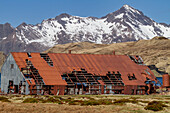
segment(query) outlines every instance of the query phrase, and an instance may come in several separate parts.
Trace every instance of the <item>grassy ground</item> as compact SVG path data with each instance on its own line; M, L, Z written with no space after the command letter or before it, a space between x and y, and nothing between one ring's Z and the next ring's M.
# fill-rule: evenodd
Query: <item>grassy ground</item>
M50 113L68 113L66 112L73 113L111 113L115 112L124 113L154 113L152 112L161 113L170 113L170 95L118 95L75 95L55 96L34 96L26 95L28 96L22 95L8 95L6 96L0 96L0 112L4 113L8 112L19 113L45 113L43 112ZM161 110L159 111L152 111L154 110ZM146 109L150 109L151 110L146 110Z

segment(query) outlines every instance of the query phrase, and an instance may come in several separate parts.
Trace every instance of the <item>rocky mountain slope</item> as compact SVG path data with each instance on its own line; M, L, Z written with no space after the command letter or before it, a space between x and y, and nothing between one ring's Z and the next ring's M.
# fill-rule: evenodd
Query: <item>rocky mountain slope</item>
M165 72L170 73L170 39L169 39L162 37L154 37L153 39L149 40L142 40L134 42L115 43L111 44L98 44L87 42L81 42L71 43L67 44L57 45L46 51L44 52L63 53L68 53L68 50L72 50L72 53L91 54L112 54L113 50L115 50L116 54L138 55L140 55L143 59L145 64L149 66L153 65L154 69L158 68L158 71L162 71Z
M57 44L64 44L74 42L80 42L87 41L96 43L109 44L117 42L121 42L134 41L142 39L150 39L155 36L161 36L170 37L170 25L157 23L148 17L143 14L142 12L127 5L123 5L120 9L101 18L91 17L82 17L74 16L67 14L62 14L53 18L42 21L42 23L36 25L32 25L24 23L15 28L8 23L0 25L0 51L4 51L6 53L13 51L17 51L38 52L43 51Z
M1 73L1 68L5 60L6 56L5 54L4 56L4 53L0 51L0 71Z

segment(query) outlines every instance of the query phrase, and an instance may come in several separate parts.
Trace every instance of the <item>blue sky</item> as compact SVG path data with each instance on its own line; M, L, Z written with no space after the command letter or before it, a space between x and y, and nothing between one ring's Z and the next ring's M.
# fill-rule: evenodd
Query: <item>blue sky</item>
M151 18L157 22L163 22L169 24L170 24L170 0L0 0L0 24L3 24L7 22L11 24L12 26L16 27L23 22L25 22L28 24L34 24L41 23L42 20L50 18L53 18L58 15L62 13L67 13L72 15L85 17L89 16L100 17L107 15L107 14L115 11L122 7L125 4L129 5L141 11L147 16Z

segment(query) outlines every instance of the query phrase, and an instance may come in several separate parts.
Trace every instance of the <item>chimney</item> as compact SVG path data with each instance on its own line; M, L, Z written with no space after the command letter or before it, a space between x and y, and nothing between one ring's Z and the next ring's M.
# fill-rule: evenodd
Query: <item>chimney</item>
M69 50L68 53L71 54L71 50Z
M115 55L115 51L113 49L113 55Z

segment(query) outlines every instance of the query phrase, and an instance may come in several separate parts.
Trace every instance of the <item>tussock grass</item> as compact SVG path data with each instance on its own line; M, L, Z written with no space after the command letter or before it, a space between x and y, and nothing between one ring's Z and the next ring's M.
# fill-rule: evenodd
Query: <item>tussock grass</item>
M7 97L0 96L0 101L3 102L12 102L10 101L9 101Z
M80 104L83 106L84 105L98 105L102 104L98 101L92 100L88 100L90 101L84 101Z
M113 104L112 100L105 99L101 99L99 100L92 100L84 101L80 104L83 105L109 105Z
M63 104L63 102L58 99L57 99L53 97L49 97L47 98L43 99L45 98L27 98L22 102L25 103L54 103Z
M32 96L34 97L27 98L22 102L25 103L54 103L63 104L63 102L61 102L67 100L61 97L55 96Z
M63 102L58 99L51 97L50 97L45 100L40 100L44 103L54 103L63 104Z
M170 106L170 99L169 101L170 96L154 95L74 95L54 96L50 95L46 96L36 95L23 95L15 96L7 95L5 96L0 96L0 101L5 102L20 103L25 103L24 105L28 105L26 103L38 103L35 105L49 105L49 104L43 104L46 103L50 103L51 106L52 105L57 106L55 105L58 104L64 104L64 105L56 105L58 106L62 107L67 106L68 108L68 105L71 109L76 107L85 108L96 108L96 109L104 107L105 108L110 108L108 109L118 112L116 111L120 111L124 113L127 111L130 112L134 111L135 112L141 111L144 112L149 112L158 111L165 112L169 111L169 107L166 106ZM115 107L115 109L111 109L114 107ZM165 110L164 107L167 107ZM9 103L5 103L3 104L7 104ZM16 101L19 100L21 101ZM106 106L109 105L111 106ZM148 111L151 110L153 111Z
M82 105L80 104L84 102L81 100L71 100L67 103L70 105Z
M67 103L70 105L79 105L84 106L91 105L91 106L98 105L109 105L113 104L112 100L104 99L94 100L96 99L93 99L89 100L84 100L86 101L78 100L71 100Z
M132 99L119 99L117 100L116 101L115 99L114 104L119 105L124 105L126 103L138 103L138 100L134 99L130 100Z
M153 102L149 102L148 105L143 109L155 111L159 111L163 110L164 107L169 107L162 102L160 101L151 101Z
M39 102L38 99L34 98L27 98L22 102L25 103L38 103Z

